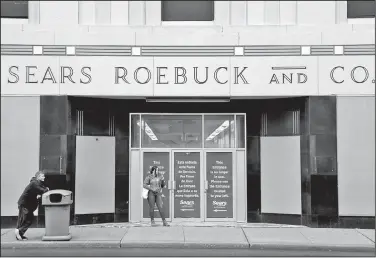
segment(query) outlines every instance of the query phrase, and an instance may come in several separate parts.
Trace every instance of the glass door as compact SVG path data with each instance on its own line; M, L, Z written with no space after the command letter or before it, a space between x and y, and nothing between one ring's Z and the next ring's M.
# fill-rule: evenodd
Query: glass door
M235 193L234 189L236 189L234 177L235 171L235 152L230 150L224 150L222 151L217 150L213 151L206 151L205 156L205 221L235 221L236 217L234 213L235 209L234 200L236 200L234 195Z
M162 189L163 211L165 215L167 221L171 221L171 201L172 183L171 178L170 151L162 150L146 150L142 152L142 171L143 175L141 185L143 183L152 166L158 166L159 170L164 177L168 187ZM149 204L147 199L143 199L140 192L141 199L143 203L142 208L142 215L143 221L150 221ZM154 218L161 218L158 209L155 204L154 211Z
M172 151L173 160L172 160L174 188L172 196L173 198L172 204L173 216L173 222L186 221L203 221L204 216L203 201L203 174L202 176L203 166L202 162L203 158L203 154L202 151L197 150L181 150L177 151Z

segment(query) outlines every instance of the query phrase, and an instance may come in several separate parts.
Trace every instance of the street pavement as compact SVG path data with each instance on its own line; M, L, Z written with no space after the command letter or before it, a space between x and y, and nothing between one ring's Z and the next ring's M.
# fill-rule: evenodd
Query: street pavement
M14 234L14 229L1 229L1 248L2 256L50 256L53 249L54 256L61 254L61 256L80 255L86 254L92 256L157 256L155 252L163 252L163 256L209 256L236 256L317 256L349 256L375 256L375 230L319 228L312 228L295 226L248 224L219 225L200 224L173 224L169 227L151 227L147 224L134 224L126 223L122 224L114 224L71 226L70 232L73 238L69 241L41 241L45 232L44 228L30 228L25 235L30 239L26 241L17 241Z

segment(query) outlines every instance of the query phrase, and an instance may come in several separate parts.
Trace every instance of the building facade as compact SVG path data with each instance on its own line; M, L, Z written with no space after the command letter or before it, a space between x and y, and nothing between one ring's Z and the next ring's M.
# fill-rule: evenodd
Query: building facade
M143 180L152 164L159 167L168 183L164 191L164 208L169 221L214 221L262 223L281 223L322 227L348 227L375 228L375 1L65 1L2 1L1 21L1 227L14 227L17 217L17 199L33 174L40 169L47 173L46 182L50 188L72 190L74 198L71 213L71 224L85 224L111 222L141 222L149 220L146 201L141 196ZM38 227L44 224L43 206L36 211Z

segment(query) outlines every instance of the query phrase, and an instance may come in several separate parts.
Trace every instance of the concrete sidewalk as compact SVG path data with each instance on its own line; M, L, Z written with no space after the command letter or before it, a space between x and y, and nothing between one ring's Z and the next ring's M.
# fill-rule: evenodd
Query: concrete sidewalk
M278 225L264 225L256 224L257 226L251 224L219 226L180 225L175 223L169 227L140 225L126 224L89 225L83 226L70 226L70 232L73 238L69 241L59 241L49 242L40 240L45 232L43 228L30 228L26 234L28 241L17 241L14 234L14 229L1 229L1 248L37 248L41 247L58 248L131 248L219 248L227 248L240 249L245 248L257 250L300 250L340 251L349 252L353 251L362 252L375 252L375 230L347 229L311 228L303 227L293 227Z

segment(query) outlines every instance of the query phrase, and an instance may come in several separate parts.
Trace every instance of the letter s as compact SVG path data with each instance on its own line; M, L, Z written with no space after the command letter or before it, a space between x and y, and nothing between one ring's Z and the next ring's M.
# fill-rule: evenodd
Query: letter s
M91 75L86 72L85 73L85 69L88 69L91 73L91 67L83 67L81 70L82 75L83 75L88 78L88 81L85 82L80 79L80 83L87 84L89 84L92 80L92 79Z
M10 81L8 77L8 83L17 83L19 82L19 78L18 74L17 74L11 70L13 69L11 68L16 68L17 71L17 73L19 69L18 66L11 66L9 69L9 74L15 77L15 81Z

